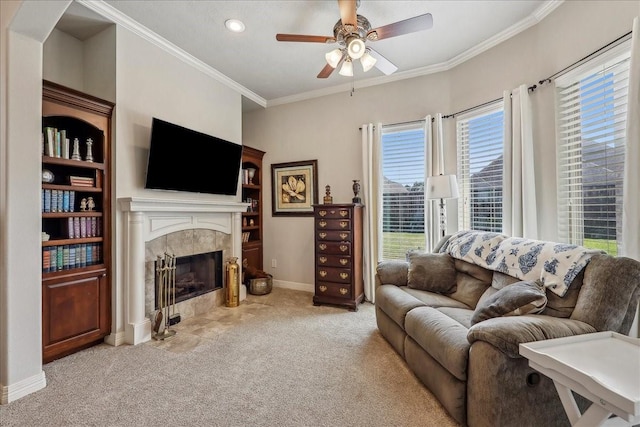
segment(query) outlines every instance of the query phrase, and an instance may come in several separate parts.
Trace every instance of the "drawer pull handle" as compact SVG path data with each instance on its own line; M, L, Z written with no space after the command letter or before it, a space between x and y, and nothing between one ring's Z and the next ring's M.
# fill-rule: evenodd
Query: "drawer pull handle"
M340 225L341 228L346 228L348 225L349 224L348 221L340 221L339 225Z
M348 236L348 233L340 233L339 235L341 239L345 240Z
M348 246L346 245L340 245L339 248L342 252L344 252L348 250Z
M327 272L323 270L322 269L319 273L320 276L324 278L325 277L327 276Z
M344 288L340 288L339 291L342 295L346 295L348 293L348 289Z
M348 264L348 259L340 259L339 261L342 266L343 264L343 266Z
M342 210L341 212L340 210L340 214L342 217L346 217L348 215L348 211Z
M320 212L319 210L319 214L322 218L323 217L327 215L327 211L323 210L321 210Z
M328 287L324 285L320 285L319 288L320 291L322 292L326 292L327 288Z
M327 262L327 257L320 257L319 260L321 264L323 264Z
M320 250L325 250L327 247L327 245L325 244L320 244L319 246Z
M323 228L327 226L327 222L323 220L319 222L319 226L322 228Z
M327 234L326 232L320 232L319 235L319 237L323 239L326 238Z
M348 273L340 273L340 277L345 280L349 277Z

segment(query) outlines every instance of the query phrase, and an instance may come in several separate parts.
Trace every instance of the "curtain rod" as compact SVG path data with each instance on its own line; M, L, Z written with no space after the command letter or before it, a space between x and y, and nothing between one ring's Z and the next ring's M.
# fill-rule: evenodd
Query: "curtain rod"
M471 107L458 112L443 116L443 120L445 118L452 118L460 114L475 110L499 101L503 99L502 97Z
M390 126L404 125L407 124L420 123L425 122L425 119L420 119L418 120L408 121L395 123L389 124L384 124L382 125L383 127ZM362 127L359 127L359 130L362 130ZM432 123L434 119L432 117ZM375 125L374 128L375 130Z
M606 50L613 47L618 44L623 42L630 38L632 31L628 32L609 43L592 52L584 57L573 63L561 70L544 79L540 80L537 82L541 85L549 83L555 78L564 74L576 68L584 62L594 56L597 56L601 51Z

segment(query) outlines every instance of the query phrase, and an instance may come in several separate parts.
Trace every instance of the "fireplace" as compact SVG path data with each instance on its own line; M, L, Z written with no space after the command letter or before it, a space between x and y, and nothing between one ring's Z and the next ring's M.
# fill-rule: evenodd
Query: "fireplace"
M222 262L223 254L222 250L186 256L176 257L175 266L175 304L222 288L223 284ZM159 281L160 276L156 274L155 287L155 309L161 308L157 297L163 293L158 291L158 287L163 285ZM158 272L159 260L155 262L155 268Z
M124 258L122 267L124 272L121 306L123 311L124 330L110 336L109 342L116 346L121 343L138 344L151 339L151 317L155 311L155 260L166 253L178 256L187 256L222 250L222 260L232 257L240 258L242 253L241 230L242 214L247 208L247 203L239 203L232 199L208 200L168 199L129 197L119 199L119 205L124 214L123 239ZM221 288L179 303L177 309L183 319L209 312L215 307L224 305L224 293ZM241 284L240 300L246 299L246 288Z

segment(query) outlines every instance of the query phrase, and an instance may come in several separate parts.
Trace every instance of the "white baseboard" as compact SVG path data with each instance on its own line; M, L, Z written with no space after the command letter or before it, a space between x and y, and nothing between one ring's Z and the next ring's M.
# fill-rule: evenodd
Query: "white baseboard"
M118 346L126 343L125 337L125 333L124 331L120 331L118 332L109 334L109 335L104 338L104 342L112 346Z
M303 283L277 280L273 279L273 286L275 287L284 288L302 291L313 293L314 291L314 285L312 284Z
M0 399L0 404L7 404L46 387L46 379L44 371L40 371L40 373L31 377L25 379L17 383L6 386L1 384L2 393Z

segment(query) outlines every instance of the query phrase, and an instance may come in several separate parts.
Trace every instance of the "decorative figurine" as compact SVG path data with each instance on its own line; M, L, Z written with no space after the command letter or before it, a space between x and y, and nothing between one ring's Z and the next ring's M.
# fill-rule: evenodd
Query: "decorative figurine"
M325 187L325 191L326 193L323 199L323 203L326 204L331 204L333 203L333 199L331 195L331 192L330 185L326 185Z
M82 160L80 155L79 148L79 140L78 138L74 138L73 145L72 160Z
M355 204L360 204L362 199L358 196L361 188L359 181L360 180L353 180L353 183L352 188L354 193L354 197L351 201Z
M88 138L86 142L87 148L86 156L85 161L89 162L93 162L92 149L93 140L90 138Z
M247 225L247 218L245 217L244 216L242 220L242 224L245 228Z
M93 197L88 197L87 200L86 204L88 212L89 211L93 211L95 208L95 203L93 199Z
M250 219L249 222L249 226L254 226L255 224L254 219Z
M82 211L86 211L87 209L87 200L86 198L82 198L80 204L80 210Z

